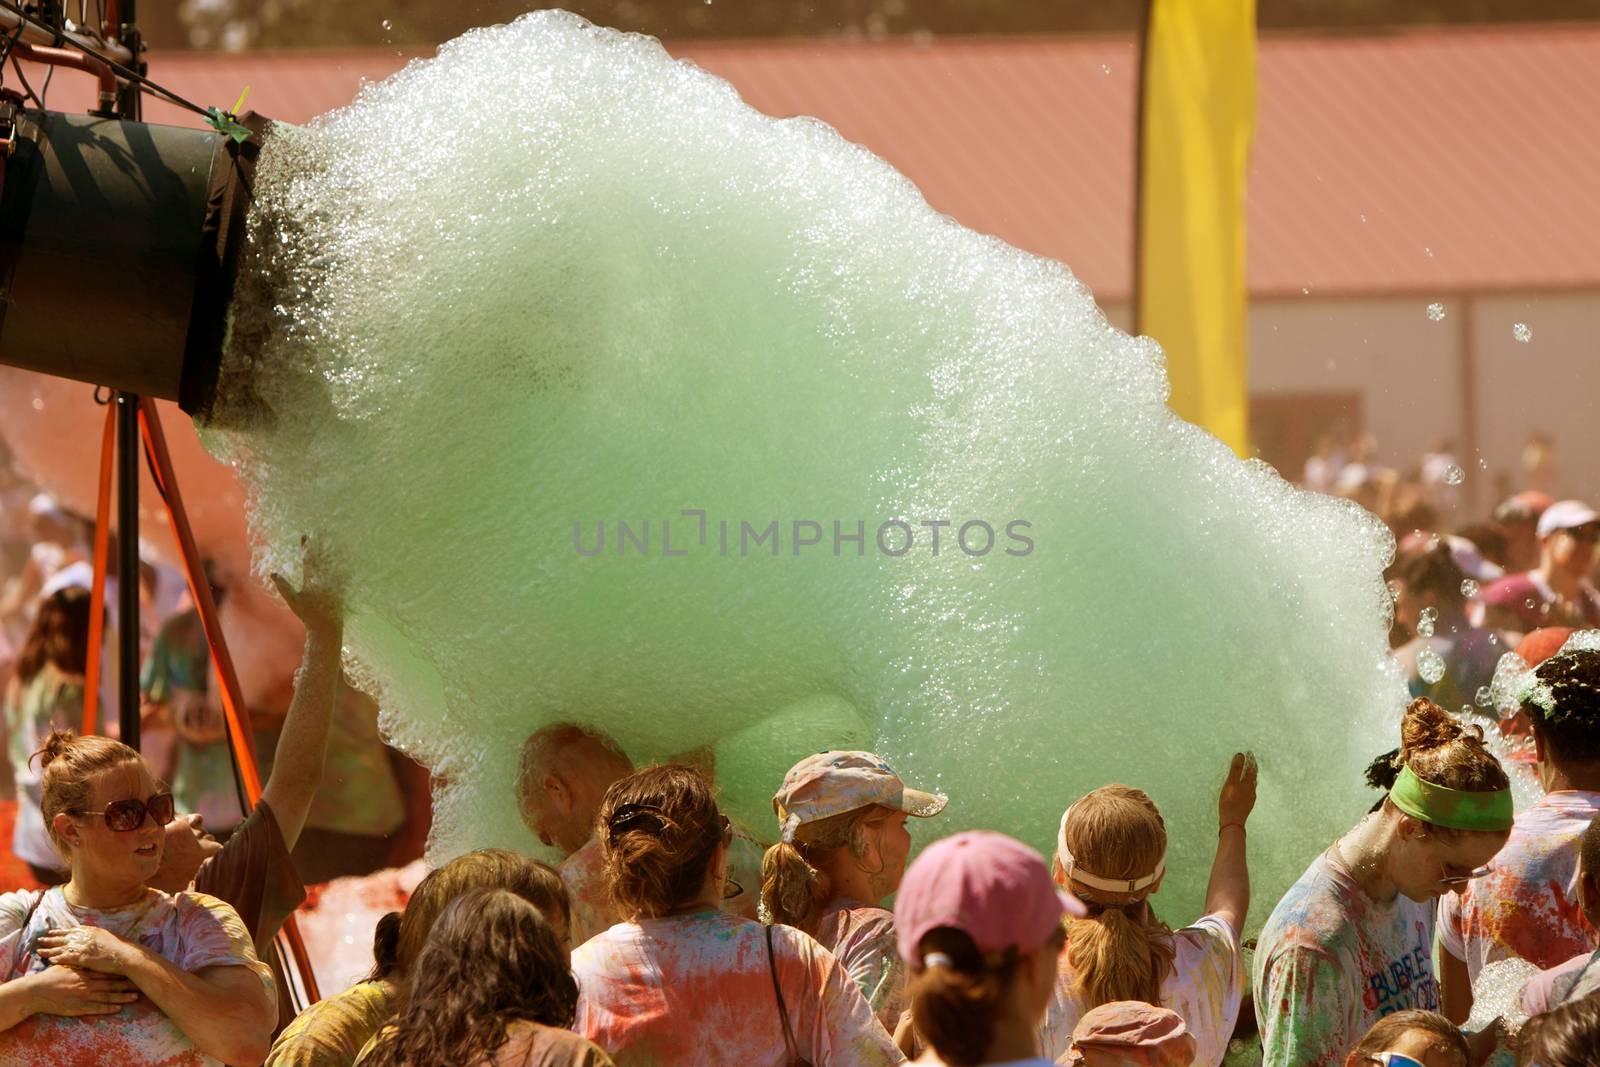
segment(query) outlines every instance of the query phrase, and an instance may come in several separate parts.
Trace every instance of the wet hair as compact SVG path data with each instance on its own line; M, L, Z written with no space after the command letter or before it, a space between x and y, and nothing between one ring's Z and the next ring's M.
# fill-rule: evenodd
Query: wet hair
M1158 1006L1160 985L1171 969L1174 953L1170 929L1153 915L1148 905L1150 887L1135 894L1111 894L1074 882L1072 892L1088 906L1089 916L1067 923L1067 951L1075 976L1074 992L1087 1010L1116 1001L1142 1001ZM1066 843L1076 863L1100 878L1137 879L1153 873L1167 850L1167 834L1159 809L1145 792L1122 785L1108 785L1090 793L1072 805L1065 829ZM1058 858L1053 862L1059 880L1066 877Z
M1533 693L1523 699L1522 709L1556 761L1584 764L1600 762L1600 649L1579 649L1553 656L1540 663L1534 672L1535 684ZM1548 700L1550 707L1543 706L1541 699Z
M773 921L814 933L820 910L833 895L829 877L823 869L838 852L847 849L859 860L866 852L866 827L888 820L895 813L892 809L873 804L862 808L802 824L795 831L793 845L780 842L767 849L762 862L761 902Z
M625 918L656 918L698 898L722 838L721 818L710 783L700 771L677 763L643 769L611 785L601 804L597 824L612 901Z
M505 890L537 907L553 928L570 930L570 899L559 874L548 865L508 850L491 848L467 853L430 872L415 888L403 913L391 912L379 920L374 935L374 967L365 980L403 981L412 971L435 924L452 900L479 889Z
M524 1020L560 1029L572 1027L578 994L567 951L539 909L516 894L503 889L480 888L467 891L450 902L430 932L403 993L404 1006L363 1062L382 1067L421 1067L447 1063L462 1064L486 1062L505 1041L509 1021Z
M569 722L559 722L541 728L527 738L521 752L517 783L518 797L526 797L540 778L551 770L568 767L577 759L587 758L618 778L633 772L632 762L615 741L601 731Z
M1005 998L1016 978L1022 956L1014 946L985 958L967 932L953 927L939 927L928 932L918 943L918 957L924 959L936 952L949 957L949 965L929 966L911 979L906 993L916 1031L949 1067L970 1067L981 1063L994 1040L997 1021L1006 1007ZM1059 948L1065 932L1059 930L1046 945Z
M32 625L17 656L14 675L25 686L47 665L53 665L64 674L81 675L86 671L88 656L91 592L85 588L75 586L59 590L42 600Z
M1432 593L1441 611L1453 614L1463 609L1466 599L1460 588L1467 575L1455 561L1448 544L1441 538L1436 546L1407 558L1397 569L1396 576L1403 583L1408 594L1414 596Z
M1367 1058L1391 1049L1406 1034L1419 1031L1426 1032L1432 1039L1430 1050L1443 1053L1451 1057L1454 1067L1471 1067L1470 1050L1464 1037L1454 1024L1442 1015L1431 1011L1408 1009L1385 1016L1372 1026L1349 1053L1362 1063L1367 1062Z
M68 845L58 834L54 824L55 816L63 812L86 810L90 804L94 779L103 772L133 765L144 766L144 761L138 752L119 741L95 735L81 737L70 730L53 730L29 761L38 760L42 774L42 816L51 840L62 855L67 856Z
M1415 775L1428 783L1466 792L1492 792L1509 788L1509 779L1498 760L1486 747L1480 726L1463 724L1440 706L1425 698L1417 698L1405 711L1401 726L1401 745L1396 760L1396 767L1408 766ZM1458 832L1436 828L1442 833Z
M1592 994L1567 1003L1529 1021L1520 1041L1518 1063L1527 1067L1593 1067L1595 1049L1600 1047L1600 994Z

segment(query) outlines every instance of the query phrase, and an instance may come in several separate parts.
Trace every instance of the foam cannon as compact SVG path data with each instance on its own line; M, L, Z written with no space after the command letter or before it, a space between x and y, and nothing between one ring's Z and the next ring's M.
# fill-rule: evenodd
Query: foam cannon
M174 401L190 414L206 411L214 392L225 319L247 211L261 124L253 114L240 120L258 135L241 143L212 130L157 125L94 114L83 115L31 109L9 95L0 101L0 142L4 153L0 216L0 362L144 396Z

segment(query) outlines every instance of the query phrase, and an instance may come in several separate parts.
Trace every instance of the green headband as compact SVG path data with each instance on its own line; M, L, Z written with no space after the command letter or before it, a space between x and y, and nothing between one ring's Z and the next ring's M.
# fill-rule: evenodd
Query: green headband
M1513 801L1509 789L1490 791L1464 791L1452 789L1425 781L1406 766L1401 769L1388 797L1400 811L1432 825L1458 830L1501 831L1510 829L1513 824Z

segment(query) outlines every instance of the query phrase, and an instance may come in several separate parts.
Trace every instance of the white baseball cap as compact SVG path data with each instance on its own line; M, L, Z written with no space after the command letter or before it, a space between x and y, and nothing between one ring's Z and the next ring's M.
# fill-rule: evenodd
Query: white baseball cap
M1557 532L1568 530L1600 522L1600 513L1582 501L1570 499L1556 502L1544 511L1537 524L1536 533L1541 540Z

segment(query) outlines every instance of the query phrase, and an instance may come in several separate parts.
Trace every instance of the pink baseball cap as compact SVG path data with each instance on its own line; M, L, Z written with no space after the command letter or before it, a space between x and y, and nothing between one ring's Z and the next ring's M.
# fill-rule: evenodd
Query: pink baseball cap
M1083 1067L1186 1067L1194 1060L1196 1041L1179 1015L1169 1009L1138 1002L1124 1001L1100 1005L1084 1015L1074 1029L1072 1046L1061 1063Z
M894 914L899 954L915 970L923 969L918 947L925 934L946 926L967 932L981 953L1002 952L1012 947L1027 953L1044 944L1059 926L1063 915L1084 916L1087 910L1082 902L1056 885L1040 853L1003 834L980 830L960 833L934 842L919 854L906 873L896 899Z

